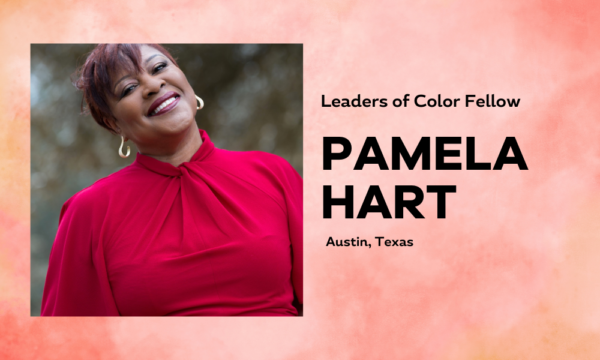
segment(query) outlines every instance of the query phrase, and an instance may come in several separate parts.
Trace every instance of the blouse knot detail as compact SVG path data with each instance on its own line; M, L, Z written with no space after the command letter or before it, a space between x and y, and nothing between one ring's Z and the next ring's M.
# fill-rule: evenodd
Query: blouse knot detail
M187 164L200 162L208 158L215 149L214 145L204 130L200 130L200 132L203 143L196 153L192 157L190 161L182 163L178 168L168 163L160 161L151 157L137 153L135 162L153 172L168 176L181 176L184 172L182 168L186 168Z
M203 143L190 160L177 167L138 153L133 164L97 182L76 194L65 203L61 211L57 235L52 249L42 303L42 315L107 316L129 315L134 316L192 315L217 316L247 315L252 316L297 316L292 300L303 301L302 268L302 179L287 161L275 155L256 151L236 152L216 148L204 130L200 130Z

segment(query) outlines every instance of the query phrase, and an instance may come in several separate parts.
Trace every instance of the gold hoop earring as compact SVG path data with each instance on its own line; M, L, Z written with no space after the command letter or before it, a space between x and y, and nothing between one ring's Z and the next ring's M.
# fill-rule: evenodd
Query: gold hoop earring
M119 153L120 157L125 158L127 158L130 154L130 148L131 147L127 146L127 153L125 156L123 153L124 138L125 137L121 136L122 140L119 150Z
M202 99L199 96L195 95L196 99L198 100L199 104L197 108L197 110L199 110L203 108L204 107L204 103Z

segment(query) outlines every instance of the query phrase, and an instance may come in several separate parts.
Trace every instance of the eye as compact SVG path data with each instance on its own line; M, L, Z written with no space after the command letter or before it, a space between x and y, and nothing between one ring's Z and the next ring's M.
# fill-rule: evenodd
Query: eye
M121 98L122 98L128 95L134 89L136 85L132 85L134 84L127 86L123 89L121 96Z
M160 71L166 67L167 67L167 64L165 63L158 63L153 69L153 73L156 73Z

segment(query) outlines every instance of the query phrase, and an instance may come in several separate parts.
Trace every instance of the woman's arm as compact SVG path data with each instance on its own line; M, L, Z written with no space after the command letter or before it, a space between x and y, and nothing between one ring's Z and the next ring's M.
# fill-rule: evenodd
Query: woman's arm
M79 193L67 201L61 211L57 235L50 254L49 265L42 301L41 316L110 316L119 315L107 279L102 246L94 237L93 225L95 219L94 202L90 202L85 199L78 198Z
M293 167L287 161L281 160L285 162L285 178L283 179L288 217L288 221L292 251L292 281L295 293L295 300L299 306L296 306L301 314L303 301L303 180Z

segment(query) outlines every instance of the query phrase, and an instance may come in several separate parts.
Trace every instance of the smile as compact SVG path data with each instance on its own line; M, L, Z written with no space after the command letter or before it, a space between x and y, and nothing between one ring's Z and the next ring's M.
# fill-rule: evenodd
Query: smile
M168 112L177 106L180 99L180 95L175 92L171 91L157 99L151 106L148 112L148 116L156 116L161 115Z

